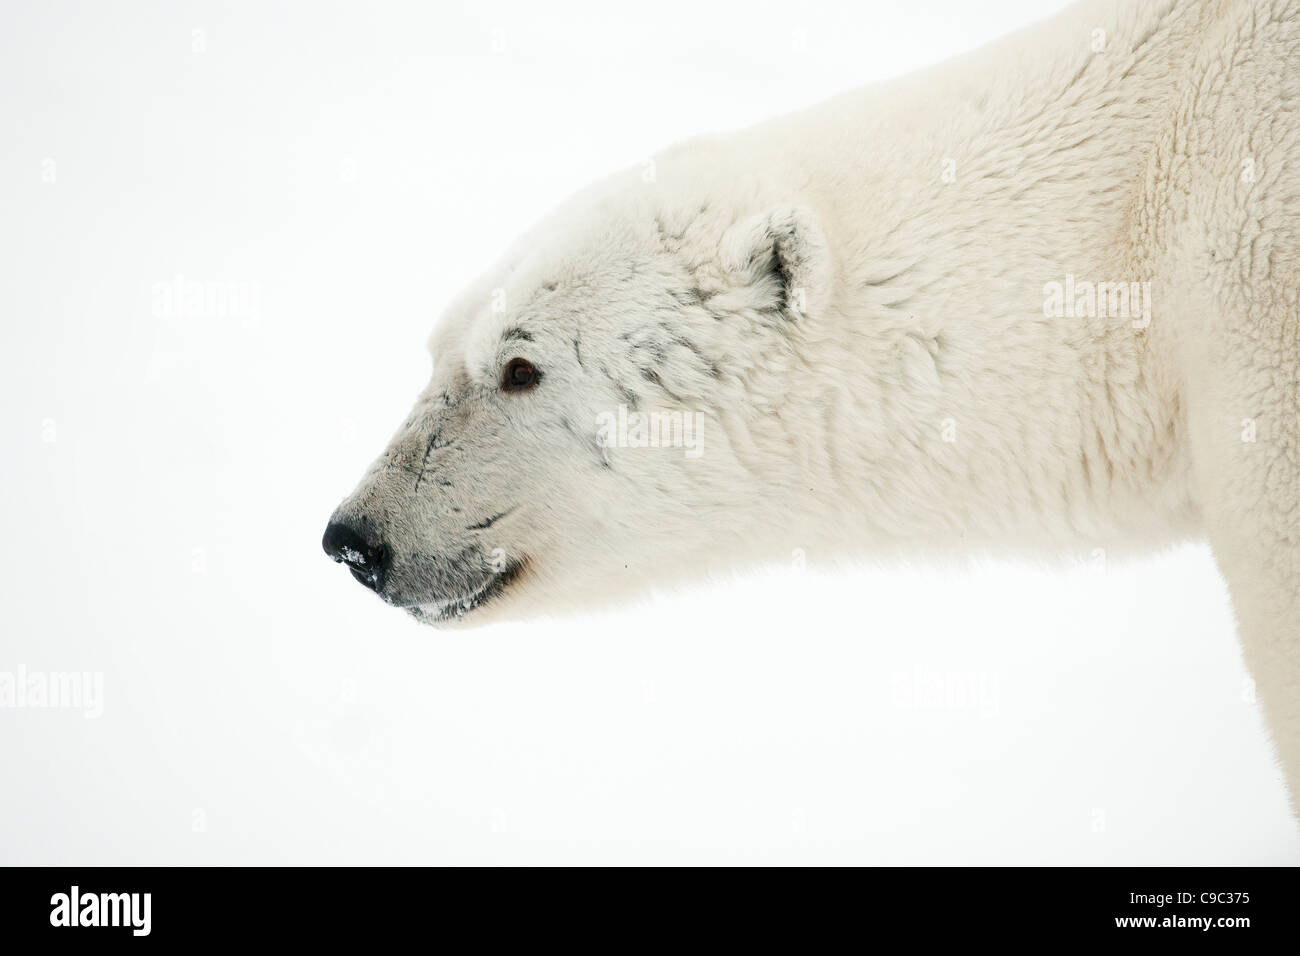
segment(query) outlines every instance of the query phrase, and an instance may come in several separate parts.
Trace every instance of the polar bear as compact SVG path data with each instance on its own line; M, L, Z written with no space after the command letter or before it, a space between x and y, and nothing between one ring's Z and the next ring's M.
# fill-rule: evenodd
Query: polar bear
M546 218L449 307L432 335L433 377L390 444L329 521L323 547L385 601L430 624L482 621L578 606L713 569L789 555L793 544L824 555L970 551L1052 554L1150 549L1205 535L1229 585L1243 645L1295 805L1300 779L1300 0L1086 0L1047 21L959 59L738 132L695 139L584 190Z

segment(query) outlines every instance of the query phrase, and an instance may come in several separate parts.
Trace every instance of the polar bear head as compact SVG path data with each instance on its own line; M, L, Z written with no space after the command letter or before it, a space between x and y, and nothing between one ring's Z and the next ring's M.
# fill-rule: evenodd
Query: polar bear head
M624 173L581 193L543 222L446 310L431 336L432 378L386 449L331 518L323 540L324 550L385 601L430 624L488 620L584 605L747 556L755 558L791 518L788 489L800 482L788 443L795 422L781 419L793 391L807 329L825 304L829 272L825 241L816 215L741 177L715 181Z

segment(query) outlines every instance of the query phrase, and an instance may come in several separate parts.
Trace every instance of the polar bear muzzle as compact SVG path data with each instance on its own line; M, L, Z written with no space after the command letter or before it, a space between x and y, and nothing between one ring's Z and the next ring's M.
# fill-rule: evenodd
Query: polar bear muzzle
M343 522L331 521L327 527L322 540L322 548L332 559L347 566L354 578L365 586L377 592L382 590L389 565L390 552L382 540L369 540L357 529Z

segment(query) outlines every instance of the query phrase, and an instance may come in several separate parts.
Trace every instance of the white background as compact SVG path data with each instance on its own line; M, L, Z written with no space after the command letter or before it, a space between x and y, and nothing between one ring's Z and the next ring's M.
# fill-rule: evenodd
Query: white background
M4 447L1 670L102 672L104 716L89 720L76 710L0 709L0 862L45 864L303 862L1297 863L1300 847L1237 652L1225 590L1204 547L1127 566L1086 559L1062 571L986 563L960 569L858 568L831 575L784 567L586 618L438 633L386 608L320 553L325 518L394 431L430 369L423 343L438 309L537 216L587 181L694 133L741 125L964 51L1051 12L1046 2L689 2L638 4L9 3L0 37L0 408ZM155 288L176 279L257 291L257 308L236 316L159 308Z

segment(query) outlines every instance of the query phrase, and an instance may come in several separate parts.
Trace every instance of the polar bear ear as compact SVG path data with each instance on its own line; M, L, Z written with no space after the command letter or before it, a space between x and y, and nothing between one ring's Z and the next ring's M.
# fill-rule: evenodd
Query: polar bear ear
M733 224L724 234L719 248L722 267L740 283L748 286L763 297L760 309L776 309L793 322L806 315L816 315L825 301L831 271L824 235L814 215L805 208L794 206L783 206Z

